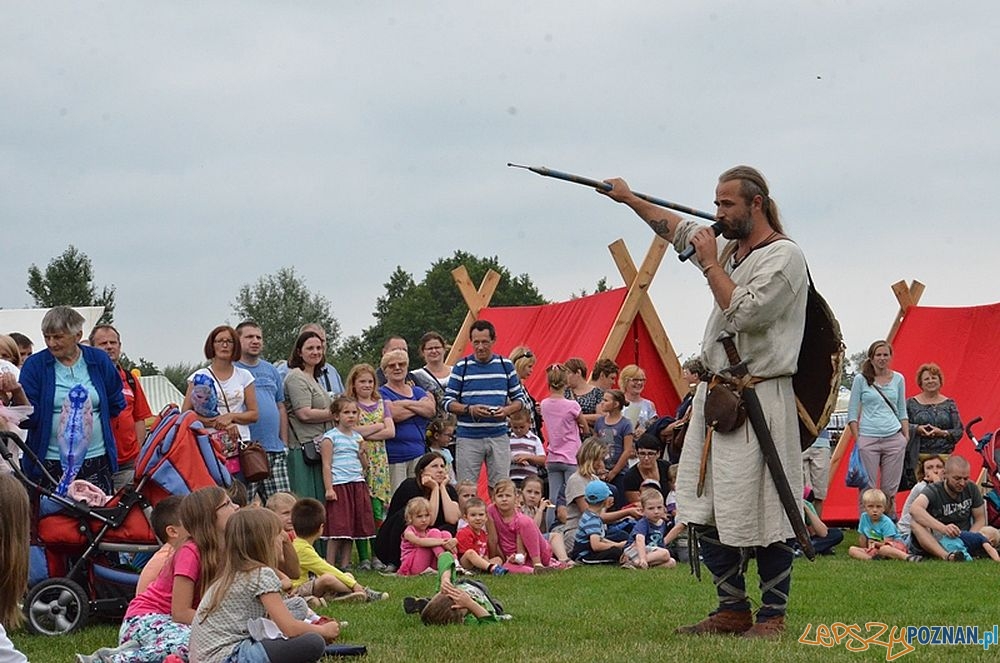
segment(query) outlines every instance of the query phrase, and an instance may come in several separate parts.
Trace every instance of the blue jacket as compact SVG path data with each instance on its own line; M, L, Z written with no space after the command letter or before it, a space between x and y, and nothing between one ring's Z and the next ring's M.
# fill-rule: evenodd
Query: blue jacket
M27 445L43 460L52 436L53 403L55 394L55 358L47 349L33 354L25 361L20 373L20 383L29 402L34 408L33 414L20 426L28 431ZM111 425L111 419L117 416L126 406L121 377L105 351L88 346L79 346L88 369L89 376L100 398L100 421L105 443L106 452L112 472L118 469L116 444ZM22 457L22 468L28 478L36 481L42 476L40 467L27 456Z

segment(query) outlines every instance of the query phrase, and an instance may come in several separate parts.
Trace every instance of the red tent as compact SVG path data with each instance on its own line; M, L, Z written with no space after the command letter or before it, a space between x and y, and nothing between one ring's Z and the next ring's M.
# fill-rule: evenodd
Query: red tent
M1000 303L983 306L956 308L914 306L907 309L893 342L894 350L892 369L902 374L906 381L908 398L920 392L916 382L916 370L923 363L933 362L941 367L944 378L943 393L956 401L963 422L982 416L983 421L974 432L980 436L1000 426L1000 350L996 345L997 331L1000 327ZM858 519L857 490L845 487L844 479L853 440L847 440L839 446L840 463L831 475L827 499L823 507L823 520L832 523L856 523ZM982 462L969 439L963 436L956 447L956 452L969 460L973 478L978 477ZM902 492L897 497L897 508L901 508L907 494Z
M538 402L548 395L544 368L553 363L562 362L571 357L581 357L591 369L617 320L628 292L628 288L619 288L564 302L536 306L492 307L482 309L477 318L492 322L497 330L497 341L493 351L506 356L518 345L527 345L537 358L534 372L526 381L526 388ZM619 367L635 363L646 372L647 382L643 395L655 403L658 413L673 415L680 400L667 367L661 359L642 317L637 315L631 321L625 341L614 356ZM462 356L472 353L467 342Z

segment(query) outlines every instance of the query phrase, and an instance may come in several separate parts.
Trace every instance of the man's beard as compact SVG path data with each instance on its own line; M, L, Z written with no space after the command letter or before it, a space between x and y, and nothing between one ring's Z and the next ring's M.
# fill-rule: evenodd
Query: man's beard
M753 229L753 220L749 212L744 216L734 220L724 228L722 235L725 239L738 240L749 237Z

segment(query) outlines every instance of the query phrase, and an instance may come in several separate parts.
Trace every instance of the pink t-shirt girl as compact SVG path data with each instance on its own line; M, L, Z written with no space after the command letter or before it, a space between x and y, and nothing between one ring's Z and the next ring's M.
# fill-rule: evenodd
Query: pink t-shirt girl
M547 462L552 463L576 464L576 455L581 443L578 419L581 413L581 405L576 401L571 399L550 397L542 400L541 405L542 416L547 432L548 449Z

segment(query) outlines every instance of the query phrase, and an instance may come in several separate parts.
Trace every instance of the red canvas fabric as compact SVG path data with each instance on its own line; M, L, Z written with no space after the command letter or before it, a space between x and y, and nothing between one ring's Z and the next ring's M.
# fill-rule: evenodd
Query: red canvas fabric
M935 307L911 307L907 312L894 340L893 369L905 377L907 398L920 392L916 382L916 370L923 363L934 362L941 367L944 377L943 393L956 401L963 424L978 416L984 419L974 430L979 437L1000 427L1000 354L996 346L997 331L1000 327L1000 303L982 306L957 308ZM852 439L844 448L840 463L831 478L828 496L823 508L823 520L831 523L852 524L858 521L857 490L847 488L844 484L847 460L854 443ZM978 477L982 462L969 439L963 436L956 447L956 452L969 460L974 478ZM907 494L902 492L897 497L897 508L901 508Z

